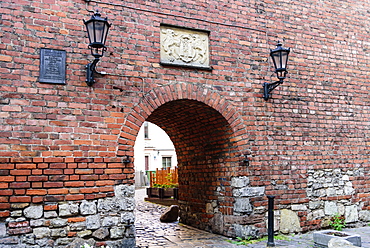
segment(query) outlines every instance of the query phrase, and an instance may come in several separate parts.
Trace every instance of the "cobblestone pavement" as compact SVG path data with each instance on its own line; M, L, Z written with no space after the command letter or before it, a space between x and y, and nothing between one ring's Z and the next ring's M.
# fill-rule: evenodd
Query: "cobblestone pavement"
M234 245L226 241L229 238L219 235L212 234L189 226L179 224L178 222L172 223L162 223L158 220L162 214L168 208L163 206L144 201L145 194L145 190L145 189L136 190L136 219L135 223L136 229L136 244L138 248L156 248L162 247L175 248L179 247L183 248L224 247L237 247L241 248L246 246L240 246Z
M161 215L167 208L167 207L143 201L146 195L145 189L140 189L136 191L136 219L135 223L136 229L136 242L137 248L158 248L162 247L171 248L216 248L220 247L225 248L231 248L235 247L242 248L246 247L251 248L257 248L266 247L266 241L262 241L254 244L246 245L236 245L226 241L230 238L220 235L214 234L197 229L177 222L173 223L161 223L159 219ZM293 235L288 236L289 240L275 240L275 247L288 248L309 248L314 246L312 235L312 233L305 233L307 234ZM346 232L361 235L362 241L362 247L370 248L370 228L368 225L367 227L351 229L345 229Z

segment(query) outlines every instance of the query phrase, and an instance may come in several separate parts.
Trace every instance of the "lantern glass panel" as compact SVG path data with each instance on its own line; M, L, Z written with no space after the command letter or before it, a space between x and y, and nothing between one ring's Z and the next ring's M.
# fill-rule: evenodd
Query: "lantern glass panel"
M286 69L287 65L288 53L287 51L282 51L279 53L281 54L280 57L281 57L280 60L280 68Z
M271 56L272 59L274 64L275 70L279 68L280 64L280 57L278 53L277 52L273 53L272 51Z
M95 23L95 43L97 43L103 45L105 44L106 26L104 22L98 21L93 22Z
M89 39L89 43L91 44L95 42L96 38L95 37L94 26L94 22L92 21L88 22L86 22L86 26L88 34Z

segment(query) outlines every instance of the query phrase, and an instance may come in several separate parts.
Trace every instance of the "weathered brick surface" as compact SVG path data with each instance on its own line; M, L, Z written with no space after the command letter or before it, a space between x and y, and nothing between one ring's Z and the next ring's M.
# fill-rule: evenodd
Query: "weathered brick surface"
M247 176L250 182L242 187L264 187L266 194L276 195L276 209L299 207L296 213L300 218L303 231L320 227L327 215L322 210L326 201L338 202L338 211L348 206L357 206L358 211L370 210L369 167L369 85L369 3L365 1L253 1L209 1L205 3L186 1L118 1L92 2L66 0L16 1L5 0L0 3L0 179L1 217L9 217L9 204L34 203L54 204L64 201L76 201L100 199L112 195L114 185L133 183L133 163L122 163L122 156L133 155L133 146L140 127L145 120L155 123L168 133L175 145L179 161L180 183L180 197L183 207L183 221L205 229L216 228L212 224L220 212L224 217L224 234L232 235L234 220L230 216L244 213L234 211L236 198L232 179ZM159 30L162 23L210 31L210 51L211 71L164 66L160 65ZM113 23L107 42L108 49L97 69L108 72L106 76L96 76L96 83L92 88L85 85L85 65L92 60L82 19L88 20L96 7ZM67 51L67 85L58 85L38 83L40 48L60 49ZM262 97L262 83L273 81L272 65L268 62L269 49L274 47L279 39L292 50L288 68L289 74L284 83L274 90L272 99L266 102ZM257 216L266 210L266 196L249 195L248 199ZM265 224L258 217L245 222L265 231ZM27 226L18 231L12 229L12 234L21 235L30 231ZM249 157L249 166L243 163L245 153Z

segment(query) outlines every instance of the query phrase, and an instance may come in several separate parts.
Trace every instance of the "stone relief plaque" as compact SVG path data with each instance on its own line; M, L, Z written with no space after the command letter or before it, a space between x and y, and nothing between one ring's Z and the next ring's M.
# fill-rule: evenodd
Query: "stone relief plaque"
M207 31L183 28L175 26L167 25L160 25L160 50L161 64L168 65L180 66L189 67L194 67L204 69L212 69L209 64L210 64L209 57L209 32Z
M62 50L46 49L42 48L40 51L40 71L39 82L46 83L61 84L65 84L66 78L66 51Z

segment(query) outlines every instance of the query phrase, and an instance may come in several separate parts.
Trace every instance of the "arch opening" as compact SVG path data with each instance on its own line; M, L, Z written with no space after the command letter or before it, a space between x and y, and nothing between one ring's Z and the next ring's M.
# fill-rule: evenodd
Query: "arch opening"
M175 147L177 155L179 175L179 194L180 216L180 222L202 229L220 233L224 233L223 227L215 223L215 216L229 215L233 214L233 200L230 183L232 177L235 173L234 167L238 166L237 154L239 154L237 144L233 136L233 130L225 118L217 111L211 107L201 102L194 100L183 99L168 102L162 105L152 112L146 120L155 124L163 129L171 139Z

